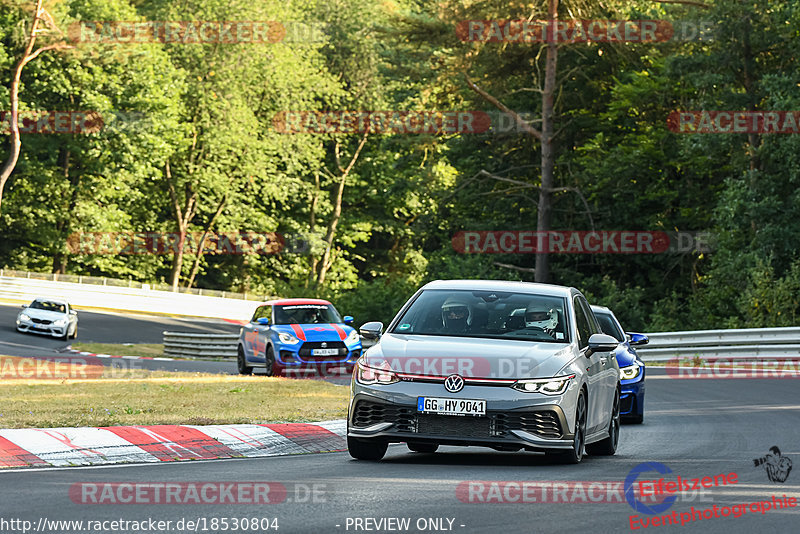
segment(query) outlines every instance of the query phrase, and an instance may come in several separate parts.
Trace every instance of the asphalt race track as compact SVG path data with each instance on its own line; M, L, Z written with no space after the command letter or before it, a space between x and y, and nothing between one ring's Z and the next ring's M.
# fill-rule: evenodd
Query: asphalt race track
M79 324L78 342L114 343L143 343L158 344L162 343L162 332L166 330L186 332L211 333L238 333L240 326L220 320L193 318L179 318L141 315L137 314L94 312L78 310ZM17 332L14 325L20 306L2 304L0 308L0 354L12 356L32 357L53 356L55 352L63 349L74 340L64 341L46 336ZM236 374L235 362L195 361L168 361L136 360L136 365L141 368L155 370L222 373ZM112 360L106 360L107 366L112 364Z
M770 482L764 468L753 465L775 445L797 466L800 462L800 391L794 379L672 379L661 369L652 368L648 377L647 407L644 425L623 426L620 447L615 457L586 457L580 465L562 466L549 463L543 455L528 453L502 453L481 449L444 448L434 454L411 453L402 445L391 446L385 460L379 463L353 461L345 452L270 458L82 468L35 469L0 472L0 518L25 519L36 525L39 520L172 520L171 532L187 532L174 527L178 521L205 521L206 532L224 531L220 524L212 530L211 518L278 518L279 532L441 532L486 533L631 532L629 516L656 517L636 512L618 492L589 492L596 499L617 502L587 502L587 495L562 491L556 502L471 503L468 492L457 493L460 483L468 481L499 481L585 481L623 482L630 471L642 462L660 462L672 471L666 480L737 473L735 485L691 492L658 516L718 506L720 511L735 505L784 496L800 498L800 468L795 468L784 482ZM280 482L287 488L287 498L276 504L91 504L72 501L68 492L74 483L128 482L133 483L204 482ZM650 526L646 532L786 533L799 531L800 507L760 513L749 508L743 516L705 519L679 526ZM410 518L409 529L398 529L398 523L382 523L396 530L378 529L376 521L389 518ZM494 493L494 498L522 498L509 484L504 492ZM662 477L652 471L640 475L640 480ZM356 518L370 518L369 522L356 523ZM309 497L316 483L316 498Z

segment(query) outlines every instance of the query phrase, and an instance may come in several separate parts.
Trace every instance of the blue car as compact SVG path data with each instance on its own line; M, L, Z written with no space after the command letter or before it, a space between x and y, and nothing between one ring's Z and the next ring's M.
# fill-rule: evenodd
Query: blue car
M255 367L263 368L268 376L279 375L301 377L305 376L334 374L349 375L361 353L362 347L359 334L352 325L353 317L349 316L342 317L329 301L317 299L284 299L269 301L259 305L249 323L241 329L238 347L237 363L239 374L250 375Z
M598 306L591 306L603 332L617 339L620 343L616 350L615 354L620 370L621 392L621 421L628 423L639 424L643 422L644 412L645 386L645 365L633 347L647 344L649 340L646 335L637 333L625 333L616 317L609 308Z

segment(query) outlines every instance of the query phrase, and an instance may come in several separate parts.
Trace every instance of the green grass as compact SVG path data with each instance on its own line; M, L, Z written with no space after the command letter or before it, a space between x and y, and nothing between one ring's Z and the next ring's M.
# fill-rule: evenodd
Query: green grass
M106 368L97 371L98 378L35 378L9 379L9 369L27 359L0 356L2 372L0 382L0 428L57 427L174 424L220 424L286 422L303 422L342 418L346 417L349 389L319 380L303 380L257 376L242 376L137 370L120 373Z

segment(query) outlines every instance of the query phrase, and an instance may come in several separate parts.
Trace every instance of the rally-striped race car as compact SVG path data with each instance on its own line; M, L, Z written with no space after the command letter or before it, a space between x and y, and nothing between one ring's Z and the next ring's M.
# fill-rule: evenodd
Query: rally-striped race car
M238 370L240 374L252 374L254 367L263 368L268 376L277 375L300 377L326 375L347 375L351 373L355 362L361 354L362 347L358 332L352 327L353 317L349 316L341 317L333 305L326 300L297 298L268 301L259 305L248 324L241 329L238 347Z

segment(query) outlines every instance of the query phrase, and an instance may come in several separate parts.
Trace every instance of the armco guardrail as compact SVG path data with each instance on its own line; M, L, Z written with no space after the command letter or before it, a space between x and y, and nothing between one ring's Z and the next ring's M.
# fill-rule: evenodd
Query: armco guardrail
M212 358L236 358L239 334L201 334L163 331L163 337L164 351L165 355L175 357ZM375 344L374 341L362 339L362 345L365 349Z
M110 286L173 292L170 285L163 283L147 283L135 281L131 279L120 279L82 275L76 275L52 273L43 273L0 268L0 277L6 277L59 282L66 282L90 285ZM176 292L180 293L231 299L260 300L261 296L250 293L241 293L229 291L179 287Z
M175 357L214 358L237 358L237 343L239 338L239 334L201 334L163 331L164 355Z
M706 358L719 357L743 359L755 359L793 357L800 357L800 327L785 327L779 328L739 329L649 333L650 344L635 349L644 361L660 361L678 358L691 358L695 357Z
M258 301L217 297L156 290L139 287L123 287L112 285L101 285L0 276L0 298L29 302L38 297L62 297L78 308L85 307L104 308L123 311L132 311L240 320L246 320L251 316L257 305Z
M692 358L696 356L702 358L721 357L743 359L757 359L795 357L800 357L800 327L745 329L670 332L647 334L650 340L648 345L636 348L640 358L646 361L662 361L677 358ZM170 356L191 357L236 357L238 334L200 334L169 332L164 331L165 354ZM362 338L362 344L365 349L373 345L371 341Z

